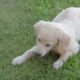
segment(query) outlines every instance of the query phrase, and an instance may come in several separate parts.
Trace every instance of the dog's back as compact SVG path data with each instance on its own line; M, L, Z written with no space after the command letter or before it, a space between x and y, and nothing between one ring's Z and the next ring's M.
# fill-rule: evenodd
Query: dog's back
M53 22L58 22L66 25L73 30L74 30L76 36L77 36L79 37L76 37L76 40L79 41L80 39L80 35L79 35L80 33L80 8L71 7L69 8L68 8L64 10L58 15L53 19Z

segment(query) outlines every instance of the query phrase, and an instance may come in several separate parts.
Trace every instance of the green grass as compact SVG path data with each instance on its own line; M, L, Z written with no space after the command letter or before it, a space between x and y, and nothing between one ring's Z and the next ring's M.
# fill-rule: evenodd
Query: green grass
M0 0L0 80L80 80L80 54L77 55L72 58L66 63L64 65L61 69L57 70L55 70L52 66L53 61L54 63L54 56L52 56L50 55L44 58L38 59L37 57L36 59L34 58L31 59L24 64L19 66L13 66L11 63L12 59L17 56L21 54L26 50L30 48L35 44L34 31L33 25L36 21L41 20L52 20L59 12L65 8L72 6L80 6L80 0Z

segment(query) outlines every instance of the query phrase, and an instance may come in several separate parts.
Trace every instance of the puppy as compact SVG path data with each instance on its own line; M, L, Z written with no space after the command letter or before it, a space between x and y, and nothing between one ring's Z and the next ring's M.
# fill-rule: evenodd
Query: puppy
M42 57L46 55L48 52L49 54L49 51L53 50L57 51L60 56L58 60L53 63L53 67L57 69L61 67L69 58L70 57L73 55L77 54L79 50L79 46L78 42L80 39L80 8L77 8L71 7L69 8L68 8L64 10L51 21L44 21L42 20L36 23L34 26L36 34L36 45L32 48L31 49L26 51L25 53L20 56L17 57L13 59L12 64L15 65L19 65L23 63L27 60L33 56L38 56Z

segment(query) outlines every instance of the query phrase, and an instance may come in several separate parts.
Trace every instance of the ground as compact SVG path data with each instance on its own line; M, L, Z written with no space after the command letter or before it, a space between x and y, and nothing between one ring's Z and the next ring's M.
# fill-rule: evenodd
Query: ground
M80 54L77 55L68 60L68 62L64 64L64 66L58 70L55 70L52 66L52 64L55 60L55 55L50 55L43 58L33 58L29 60L25 63L23 65L17 66L13 66L11 63L12 59L17 56L21 54L26 50L32 47L35 43L35 34L33 26L36 22L36 21L41 20L52 20L59 12L68 7L74 6L79 7L80 5L80 0L0 0L0 80L80 80Z

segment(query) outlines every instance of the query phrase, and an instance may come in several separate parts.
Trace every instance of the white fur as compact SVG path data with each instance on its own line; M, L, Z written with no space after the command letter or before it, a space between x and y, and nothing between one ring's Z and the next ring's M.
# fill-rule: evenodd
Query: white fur
M51 21L41 21L37 22L34 26L35 26L35 28L37 39L37 45L36 45L31 49L27 51L22 55L16 58L12 61L12 64L17 65L17 64L21 64L27 60L29 58L35 54L33 53L41 54L41 56L45 56L49 51L53 49L57 51L58 53L59 51L60 57L57 61L54 62L53 67L57 69L61 67L64 63L65 62L69 59L69 57L73 55L78 53L79 49L79 45L78 42L80 39L80 8L76 8L72 7L70 8L68 8L64 10ZM48 47L47 45L48 43ZM42 40L39 40L40 39Z

